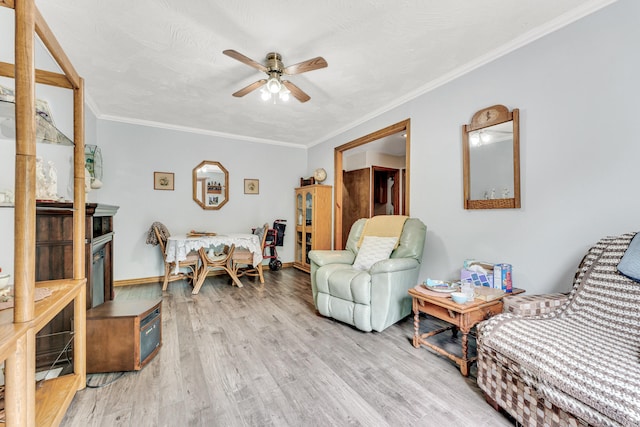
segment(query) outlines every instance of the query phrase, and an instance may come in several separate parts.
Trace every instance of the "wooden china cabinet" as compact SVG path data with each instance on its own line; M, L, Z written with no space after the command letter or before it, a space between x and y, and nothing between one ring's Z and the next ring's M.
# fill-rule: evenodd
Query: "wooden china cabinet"
M86 386L86 306L85 243L84 88L84 83L72 65L37 8L34 0L0 0L0 6L14 11L15 64L0 63L0 76L15 79L14 113L16 129L14 228L14 308L0 311L0 361L5 361L5 424L11 426L59 426L76 392ZM36 83L49 85L72 90L74 127L73 136L73 204L70 227L73 231L71 241L72 277L56 280L36 281L36 110L35 89ZM69 304L73 306L73 372L39 382L36 387L35 374L36 335ZM36 34L63 72L35 70L35 50ZM37 288L47 288L52 295L35 302Z
M293 266L308 273L310 269L308 254L310 250L331 249L331 228L332 224L331 217L332 186L314 184L301 187L295 189L296 223L295 228L295 250Z

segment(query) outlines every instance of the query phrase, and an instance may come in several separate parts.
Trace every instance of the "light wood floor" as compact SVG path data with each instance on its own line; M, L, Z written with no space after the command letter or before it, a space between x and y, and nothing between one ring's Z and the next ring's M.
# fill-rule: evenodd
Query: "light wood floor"
M266 274L264 287L244 277L244 288L231 287L226 277L208 277L199 295L191 296L189 285L182 281L172 282L163 297L163 346L155 359L139 372L129 372L103 388L87 388L76 395L61 425L66 426L398 426L512 426L512 422L486 404L472 376L464 379L452 362L424 348L416 349L411 345L413 323L412 315L381 333L364 333L334 320L318 316L312 303L309 276L294 269L286 269ZM154 284L117 288L116 299L141 299L162 296L160 285ZM95 374L87 376L90 385L104 384L116 378L117 374ZM455 340L449 333L440 335L451 346L456 346Z

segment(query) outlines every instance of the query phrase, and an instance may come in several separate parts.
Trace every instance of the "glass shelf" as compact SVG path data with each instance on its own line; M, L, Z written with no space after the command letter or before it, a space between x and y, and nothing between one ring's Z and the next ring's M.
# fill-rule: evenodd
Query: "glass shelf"
M50 118L50 114L46 111L36 108L36 141L43 143L74 146L73 141L56 128ZM0 138L15 139L15 104L12 100L8 100L4 97L0 97Z

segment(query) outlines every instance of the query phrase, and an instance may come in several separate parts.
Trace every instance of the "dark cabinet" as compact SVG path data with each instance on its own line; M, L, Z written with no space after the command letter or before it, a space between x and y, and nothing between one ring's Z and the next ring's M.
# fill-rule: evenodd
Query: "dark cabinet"
M107 302L87 311L87 373L93 373L141 370L158 352L162 343L161 322L161 307L162 299L156 300L119 300Z
M36 250L35 267L36 281L73 278L73 203L39 202L36 208ZM113 217L117 211L118 206L91 203L86 204L84 257L87 282L86 295L86 305L87 309L113 299ZM71 303L63 310L36 335L36 367L48 367L62 354L61 361L69 358L72 350L67 344L72 341L73 307Z

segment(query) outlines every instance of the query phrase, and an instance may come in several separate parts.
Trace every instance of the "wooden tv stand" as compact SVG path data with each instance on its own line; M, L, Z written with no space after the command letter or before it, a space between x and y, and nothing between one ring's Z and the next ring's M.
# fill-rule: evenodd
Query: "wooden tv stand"
M139 370L147 364L159 351L162 343L161 336L161 299L154 300L116 300L108 301L87 311L86 315L87 335L87 373L112 372Z

